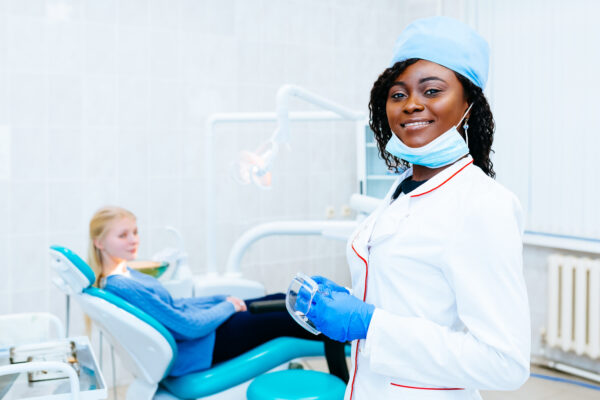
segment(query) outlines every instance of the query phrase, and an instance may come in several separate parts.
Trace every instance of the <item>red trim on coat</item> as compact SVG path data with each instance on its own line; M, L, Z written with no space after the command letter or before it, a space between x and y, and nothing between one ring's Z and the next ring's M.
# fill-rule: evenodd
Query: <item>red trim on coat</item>
M391 382L390 384L393 386L401 387L405 388L423 390L464 390L464 388L433 388L417 387L402 385Z
M353 395L353 391L355 379L357 368L357 360L359 345L360 339L358 339L356 344L354 365L355 365L353 376L352 378L351 391L350 395L349 400L352 400Z
M455 176L468 166L473 163L474 160L469 161L466 165L462 167L443 182L437 186L425 192L419 194L411 195L411 198L418 197L429 193L437 189L446 183Z
M359 350L360 339L358 339L356 343L354 366L355 366L351 385L351 391L350 395L349 400L352 400L353 395L353 391L356 373L358 367L357 362L357 358ZM363 302L365 301L366 297L368 277L368 262L358 253L354 247L354 243L352 243L351 246L356 255L365 263L366 272L365 279L365 287L363 297Z
M363 303L366 299L367 286L368 270L368 262L358 253L354 247L354 243L351 244L352 248L355 253L365 264L366 269L365 284L365 288L363 296Z

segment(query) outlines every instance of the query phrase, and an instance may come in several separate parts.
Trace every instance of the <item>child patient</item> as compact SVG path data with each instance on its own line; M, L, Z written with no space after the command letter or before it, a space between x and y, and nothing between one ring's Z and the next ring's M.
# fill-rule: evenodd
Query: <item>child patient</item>
M173 299L158 280L128 267L127 262L136 259L139 242L136 216L123 208L111 206L102 208L95 213L90 222L90 236L88 260L97 277L96 285L122 298L152 316L169 330L177 342L178 354L170 374L172 376L179 376L208 368L217 363L233 358L259 345L277 337L284 336L316 340L322 340L323 335L315 336L304 330L284 311L279 311L256 314L248 313L247 306L250 302L260 300L283 299L284 294L275 294L245 302L235 297L224 294L215 296Z

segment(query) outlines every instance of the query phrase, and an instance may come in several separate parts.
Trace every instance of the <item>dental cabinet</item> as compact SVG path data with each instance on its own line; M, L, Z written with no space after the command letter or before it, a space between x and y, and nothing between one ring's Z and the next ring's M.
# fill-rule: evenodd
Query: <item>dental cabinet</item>
M374 137L374 135L367 123L364 127L358 134L357 142L357 168L358 188L360 194L378 198L382 198L386 195L395 179L399 176L394 172L388 169L383 159L379 158L379 152Z
M88 338L83 336L63 339L56 341L31 345L21 345L13 347L0 348L0 370L4 367L21 366L25 367L41 362L56 362L68 365L75 370L77 376L75 380L78 384L78 399L83 400L98 400L107 398L107 391L105 382ZM72 398L72 388L70 380L66 375L56 371L33 369L23 372L17 372L5 374L0 374L0 400L26 399L67 400ZM69 351L63 351L67 346Z

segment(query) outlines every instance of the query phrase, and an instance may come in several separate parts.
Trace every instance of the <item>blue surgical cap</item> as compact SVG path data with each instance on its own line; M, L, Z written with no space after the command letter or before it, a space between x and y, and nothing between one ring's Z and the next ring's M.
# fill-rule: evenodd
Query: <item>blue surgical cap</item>
M487 81L489 62L489 47L486 41L480 35L467 25L448 17L438 16L417 20L407 26L398 38L394 47L392 66L397 62L413 58L417 58L431 61L450 69L464 76L484 90Z

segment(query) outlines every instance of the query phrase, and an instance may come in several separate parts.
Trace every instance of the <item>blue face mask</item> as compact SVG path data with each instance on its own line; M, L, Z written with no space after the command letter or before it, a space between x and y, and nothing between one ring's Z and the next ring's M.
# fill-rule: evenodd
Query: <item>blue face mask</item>
M437 168L451 164L459 159L469 153L468 145L458 131L457 128L463 120L471 108L471 104L457 125L453 127L429 143L421 147L415 148L408 147L400 140L396 134L393 134L386 146L385 150L396 157L412 164L424 166L430 168Z

